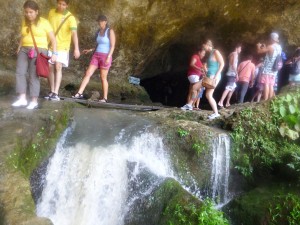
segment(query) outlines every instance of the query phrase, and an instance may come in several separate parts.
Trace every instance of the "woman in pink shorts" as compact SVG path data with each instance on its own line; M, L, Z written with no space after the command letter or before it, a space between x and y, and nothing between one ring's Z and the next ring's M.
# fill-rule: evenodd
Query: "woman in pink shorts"
M97 69L100 69L100 76L102 84L103 96L99 101L102 102L107 102L108 92L108 84L107 77L109 69L111 65L112 60L112 56L115 46L115 34L113 30L108 26L106 16L100 15L97 20L99 24L99 30L96 38L97 44L96 48L89 49L83 50L84 54L94 51L90 64L86 72L78 91L72 98L76 98L79 99L83 98L83 92L91 77Z

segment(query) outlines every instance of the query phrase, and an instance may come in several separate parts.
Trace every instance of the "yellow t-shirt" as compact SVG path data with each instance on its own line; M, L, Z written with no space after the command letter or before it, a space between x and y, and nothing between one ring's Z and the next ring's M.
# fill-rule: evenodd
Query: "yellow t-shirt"
M48 19L55 33L56 31L62 22L63 21L67 18L63 25L56 36L57 46L57 51L69 51L71 42L72 32L73 30L77 30L77 22L74 16L73 15L68 18L67 17L71 14L68 10L64 13L60 13L55 10L57 9L53 9L49 11Z
M33 24L31 27L35 40L36 44L38 48L44 48L48 49L48 34L51 32L53 32L53 30L50 24L47 19L41 18L40 19L37 24L38 25ZM23 20L22 23L21 33L22 37L22 46L27 47L32 47L34 46L31 34L28 27L25 23L25 20Z

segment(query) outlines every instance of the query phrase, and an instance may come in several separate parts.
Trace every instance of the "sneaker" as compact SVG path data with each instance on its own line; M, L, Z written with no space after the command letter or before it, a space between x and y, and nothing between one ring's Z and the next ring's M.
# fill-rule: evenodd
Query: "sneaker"
M60 101L60 98L57 94L53 93L51 97L50 96L49 100L54 101Z
M208 119L212 120L213 119L218 118L216 117L220 117L220 114L218 113L215 113L211 114L209 117L208 115Z
M25 99L20 99L18 100L12 104L13 107L17 107L26 106L27 104L27 100Z
M30 102L28 106L26 108L30 110L35 109L39 108L38 107L38 103L36 102Z
M193 107L191 105L187 104L182 107L180 108L183 110L193 110Z
M46 96L43 98L49 100L52 96L54 93L53 92L49 92L47 96Z

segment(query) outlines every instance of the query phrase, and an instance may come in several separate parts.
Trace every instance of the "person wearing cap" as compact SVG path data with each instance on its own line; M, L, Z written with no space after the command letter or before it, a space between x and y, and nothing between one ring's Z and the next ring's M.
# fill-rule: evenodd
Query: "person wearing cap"
M263 65L262 69L261 82L264 86L263 95L263 100L267 100L273 97L274 95L274 87L275 81L278 71L273 71L273 66L277 56L281 55L282 49L280 45L279 44L279 35L274 32L270 34L270 36L269 41L267 46L264 45L260 43L257 44L257 53L260 54L265 54Z
M76 98L79 99L83 98L83 92L91 77L98 68L100 69L100 76L102 84L103 96L98 102L107 102L108 92L108 83L107 78L108 72L112 62L112 55L114 51L115 47L115 34L113 29L108 26L107 17L101 14L97 19L99 25L99 29L96 35L96 41L97 43L96 48L87 49L83 50L83 54L86 54L90 52L94 52L89 66L86 72L78 91L72 98Z
M57 5L55 9L51 9L48 16L48 19L55 33L57 44L57 51L50 50L48 53L49 56L56 55L57 59L55 63L50 61L50 67L51 71L48 80L50 88L50 92L48 94L45 98L51 100L58 101L60 100L59 96L58 96L62 78L62 67L68 67L69 63L69 52L71 43L71 39L74 46L74 51L73 55L75 59L78 59L80 56L77 31L77 22L75 18L72 14L68 9L69 0L57 0Z

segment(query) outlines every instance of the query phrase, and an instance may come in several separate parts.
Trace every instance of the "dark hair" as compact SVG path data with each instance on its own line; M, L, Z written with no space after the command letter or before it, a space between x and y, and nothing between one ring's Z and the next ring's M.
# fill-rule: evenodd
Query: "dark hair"
M99 15L97 19L98 23L100 21L107 21L107 17L104 15Z
M25 2L23 6L24 11L27 8L29 8L33 10L37 11L39 10L39 6L38 5L35 1L29 0ZM31 25L30 21L26 18L26 15L25 17L25 23L27 27L30 27ZM37 24L40 18L40 16L38 13L36 20L35 19L34 23Z
M69 4L70 1L68 0L57 0L57 2L62 1L63 1L67 4Z
M197 52L201 51L205 51L205 48L202 46L197 46L196 51Z

